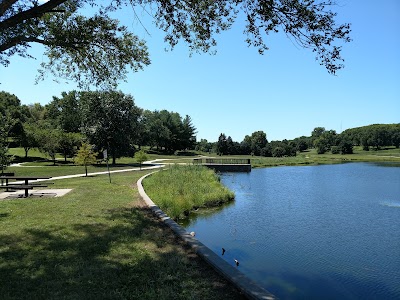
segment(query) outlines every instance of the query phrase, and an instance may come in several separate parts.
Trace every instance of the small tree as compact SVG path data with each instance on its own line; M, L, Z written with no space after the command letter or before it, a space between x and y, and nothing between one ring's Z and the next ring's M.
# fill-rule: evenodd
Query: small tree
M140 164L140 171L141 169L142 163L148 159L148 158L145 152L143 151L145 150L139 150L141 151L136 152L134 156L135 160Z
M95 163L96 159L97 153L93 151L91 145L85 143L84 142L78 151L76 156L74 160L75 164L85 166L85 172L87 178L87 166Z

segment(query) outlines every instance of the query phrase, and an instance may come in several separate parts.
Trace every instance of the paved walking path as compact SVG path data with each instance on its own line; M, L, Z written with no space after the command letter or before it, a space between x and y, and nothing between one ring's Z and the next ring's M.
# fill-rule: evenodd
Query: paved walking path
M31 182L48 181L49 181L61 179L75 178L80 177L84 177L87 175L84 173L82 174L67 175L63 176L52 177L49 179L39 179ZM118 173L135 171L139 171L141 169L139 167L135 168L116 170L110 171L110 173ZM159 164L151 166L145 167L147 166L142 166L141 170L150 170L160 168L164 166L163 164ZM102 172L98 172L88 173L88 176L101 175L108 174L108 171L100 171Z
M62 196L72 190L70 189L37 189L29 191L31 192L29 193L40 197L48 195L52 195L56 197ZM42 179L32 180L31 183L43 181L50 181L55 180L73 178L84 177L87 175L84 173L82 174L76 174L72 175L58 176L47 179ZM4 192L0 193L0 200L12 198L21 198L24 194L24 192L17 191L15 192ZM151 170L160 168L164 166L164 164L157 163L156 161L148 161L143 164L153 164L150 166L142 166L141 170ZM123 169L110 171L110 173L118 173L134 171L139 171L140 169L138 166L137 168ZM98 172L88 173L88 176L101 175L108 174L108 171ZM25 183L22 181L20 182L12 182L15 183Z

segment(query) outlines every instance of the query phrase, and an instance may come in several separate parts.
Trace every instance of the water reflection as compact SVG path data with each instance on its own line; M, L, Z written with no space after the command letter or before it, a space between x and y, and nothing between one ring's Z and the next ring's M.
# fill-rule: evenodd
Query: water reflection
M191 211L188 217L183 219L179 219L178 222L181 226L186 227L187 227L196 222L197 219L206 220L212 217L216 214L229 207L234 205L234 201L226 203L224 203L221 205L216 207L204 208L200 208L194 211Z

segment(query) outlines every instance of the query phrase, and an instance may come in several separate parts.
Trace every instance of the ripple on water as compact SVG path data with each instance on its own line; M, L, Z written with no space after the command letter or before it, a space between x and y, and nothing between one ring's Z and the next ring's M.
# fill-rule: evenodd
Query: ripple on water
M398 208L400 208L400 201L386 201L379 203L384 206Z

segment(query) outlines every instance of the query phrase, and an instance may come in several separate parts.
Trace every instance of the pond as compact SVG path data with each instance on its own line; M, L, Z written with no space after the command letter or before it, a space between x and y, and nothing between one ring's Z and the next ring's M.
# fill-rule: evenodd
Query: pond
M251 173L226 173L221 176L222 183L236 193L235 203L217 209L195 213L182 224L189 231L195 231L198 239L234 266L234 258L240 262L238 267L242 272L281 299L400 299L400 164L347 163L334 165L253 169ZM226 248L225 255L221 255L221 248Z

